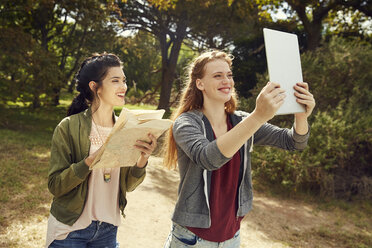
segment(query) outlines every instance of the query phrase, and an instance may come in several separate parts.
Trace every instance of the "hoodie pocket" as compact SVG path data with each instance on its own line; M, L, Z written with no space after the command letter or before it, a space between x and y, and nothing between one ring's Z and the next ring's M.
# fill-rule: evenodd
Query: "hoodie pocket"
M190 194L186 199L185 201L186 209L187 212L193 214L207 214L209 213L208 208L206 202L204 191L204 182L200 181L197 186Z

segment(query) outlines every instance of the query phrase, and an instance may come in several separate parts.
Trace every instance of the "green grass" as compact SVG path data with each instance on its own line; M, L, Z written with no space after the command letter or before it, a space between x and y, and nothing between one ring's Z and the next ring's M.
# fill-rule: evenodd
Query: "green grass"
M292 232L289 243L293 247L302 247L303 243L311 244L311 246L305 246L308 247L336 247L359 248L363 248L372 247L372 241L371 234L367 232L361 232L357 233L355 232L351 233L340 229L336 229L331 226L320 226L322 227L312 229L308 231L304 232Z
M114 110L117 115L119 115L122 108L123 107L136 110L136 109L155 110L156 108L156 106L147 104L139 103L141 104L125 104L124 106L120 107L114 107ZM60 105L67 108L71 103L75 95L76 97L76 93L71 94L63 90L61 93L60 101Z
M0 172L0 247L23 247L21 244L27 239L35 239L34 234L32 231L39 221L45 221L49 215L49 209L52 197L47 188L47 183L50 153L51 137L56 126L66 115L68 106L71 102L72 96L66 93L61 96L61 105L57 107L45 106L39 109L33 109L21 103L16 103L10 104L5 107L0 107L0 135L1 139L0 146L0 162L1 160ZM156 109L156 106L144 105L124 105L129 109ZM19 225L29 229L19 236ZM39 247L43 244L43 239L39 239L34 247ZM119 114L121 108L115 108L116 113ZM37 236L44 237L44 233Z
M45 208L39 207L40 203L48 203L52 197L47 193L47 187L46 182L48 170L49 152L52 133L56 124L65 113L65 109L61 108L46 108L33 111L29 108L17 107L11 107L6 109L0 108L0 114L1 118L0 125L0 134L2 141L0 144L0 160L3 164L0 168L0 186L2 190L0 192L0 226L5 227L13 220L20 218L24 218L27 213L31 214L36 213L45 212Z
M39 109L34 110L21 104L15 104L11 105L6 108L0 108L0 137L2 137L2 142L0 142L0 159L1 163L0 170L0 186L2 190L0 192L0 233L5 231L5 227L9 225L10 221L20 219L30 215L37 214L48 215L48 209L41 207L49 204L51 200L51 196L47 189L47 179L49 163L51 138L55 127L66 115L67 106L70 102L69 97L65 97L60 101L64 103L57 107L46 106ZM156 109L156 106L144 105L124 105L129 109ZM116 108L118 114L121 108Z
M70 98L65 98L62 105L58 107L45 107L35 110L17 105L10 106L6 108L0 108L0 136L2 140L0 144L0 159L1 163L0 170L0 235L7 236L7 228L14 222L27 223L34 219L46 219L49 213L49 207L52 197L47 188L48 165L50 154L50 144L54 128L65 115L67 106ZM310 202L318 207L314 211L331 213L333 217L329 224L305 231L292 232L289 227L285 227L290 234L288 240L283 241L294 247L348 247L359 248L372 247L372 203L367 201L355 201L351 202L331 199L325 199L319 200L319 197L304 197L299 194L293 199L303 202ZM141 105L125 105L130 109L155 109L157 106ZM7 242L4 247L16 247L16 244ZM282 198L287 198L281 194L269 197ZM352 227L352 232L347 231L344 226ZM305 241L312 246L303 246ZM115 110L120 112L120 107ZM260 185L259 181L254 185Z

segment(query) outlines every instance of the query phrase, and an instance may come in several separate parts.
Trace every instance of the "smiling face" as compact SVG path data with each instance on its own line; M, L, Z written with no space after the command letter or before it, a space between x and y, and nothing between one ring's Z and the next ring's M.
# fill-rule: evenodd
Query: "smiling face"
M204 72L204 76L200 79L196 79L196 85L198 89L202 91L203 95L204 102L219 103L223 104L227 102L231 99L233 91L234 83L232 72L229 65L225 60L221 59L217 59L209 62L205 65Z
M108 69L106 77L102 81L102 86L96 91L100 99L100 104L106 104L112 106L120 106L124 105L125 101L125 94L127 90L126 78L124 73L121 67L112 67Z

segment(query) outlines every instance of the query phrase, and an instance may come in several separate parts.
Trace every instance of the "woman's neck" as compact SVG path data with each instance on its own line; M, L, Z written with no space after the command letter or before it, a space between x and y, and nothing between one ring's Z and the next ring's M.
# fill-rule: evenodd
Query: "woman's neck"
M203 113L208 119L212 126L216 127L226 125L226 113L224 104L213 103L204 102L202 111Z
M101 126L107 127L111 127L114 125L113 114L113 107L107 106L106 106L102 104L98 106L95 104L93 104L92 107L92 117L95 124Z

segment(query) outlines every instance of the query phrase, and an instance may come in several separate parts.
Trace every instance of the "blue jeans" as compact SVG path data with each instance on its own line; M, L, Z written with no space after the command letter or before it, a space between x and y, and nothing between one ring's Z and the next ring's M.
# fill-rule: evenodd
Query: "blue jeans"
M96 221L92 221L92 222L87 228L71 232L64 240L54 240L49 248L107 248L118 248L119 246L116 240L117 232L118 227L108 223Z
M233 238L230 239L223 242L213 242L205 240L197 236L186 228L175 223L173 223L172 230L168 237L166 242L164 248L218 248L240 248L240 230L236 232Z

